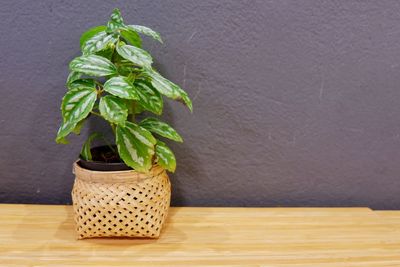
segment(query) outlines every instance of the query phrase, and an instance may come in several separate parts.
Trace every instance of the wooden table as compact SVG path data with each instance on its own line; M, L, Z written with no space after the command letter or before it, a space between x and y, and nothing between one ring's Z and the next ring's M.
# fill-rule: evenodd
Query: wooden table
M12 267L17 266L100 266L104 267L117 266L275 266L325 266L329 267L352 266L387 266L400 267L400 211L373 211L367 208L171 208L169 218L161 236L158 240L140 239L91 239L76 241L71 206L20 205L0 204L0 266Z

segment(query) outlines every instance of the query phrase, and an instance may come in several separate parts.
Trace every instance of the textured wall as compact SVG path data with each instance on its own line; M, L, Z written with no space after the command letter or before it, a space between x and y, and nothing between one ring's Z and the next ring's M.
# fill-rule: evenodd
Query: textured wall
M173 124L185 139L185 144L171 144L178 158L178 171L171 177L174 189L172 202L176 205L258 206L370 206L374 208L400 208L400 1L201 1L106 1L16 0L2 2L0 29L0 86L1 90L0 121L0 202L69 203L72 184L71 164L79 152L83 137L74 137L69 147L53 143L60 119L59 106L68 72L68 62L79 53L79 36L86 28L104 23L114 7L120 7L127 22L149 26L159 31L165 39L165 46L147 40L144 46L152 52L158 67L164 75L183 86L194 100L193 116L180 104L167 102L164 118ZM103 127L101 123L94 121L85 130Z

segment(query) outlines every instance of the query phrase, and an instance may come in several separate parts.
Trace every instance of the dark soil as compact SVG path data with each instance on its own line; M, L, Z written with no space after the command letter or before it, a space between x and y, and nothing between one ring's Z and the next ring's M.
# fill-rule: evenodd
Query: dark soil
M92 156L92 160L94 161L110 163L118 163L122 162L122 161L117 152L117 148L118 147L114 146L113 147L115 151L111 150L112 149L108 146L98 146L100 147L95 147L91 149Z

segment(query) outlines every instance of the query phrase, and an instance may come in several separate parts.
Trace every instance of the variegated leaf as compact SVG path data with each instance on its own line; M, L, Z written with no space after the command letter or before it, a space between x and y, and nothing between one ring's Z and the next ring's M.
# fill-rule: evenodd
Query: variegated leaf
M124 76L126 77L130 75L132 71L132 65L128 65L121 64L117 65L117 70L120 76Z
M74 134L79 135L80 135L82 129L84 125L84 123L86 120L84 119L82 120L76 124L76 125L72 131Z
M88 55L102 50L106 48L108 45L116 43L117 39L113 34L109 34L104 31L101 31L92 37L92 38L88 39L82 47L82 51L84 55Z
M179 97L177 100L182 102L188 107L191 112L193 111L192 101L191 100L186 91L185 91L179 87L177 88L179 89L177 89L180 95L180 99Z
M158 140L156 146L155 151L157 159L157 163L164 168L169 171L174 172L176 168L176 159L173 153L169 147L164 143Z
M85 120L82 120L78 122L77 123L72 121L64 122L62 122L57 134L56 141L58 143L67 144L68 142L68 140L66 140L67 135L71 133L71 132L77 135L79 135L84 125Z
M116 77L111 78L105 82L104 87L103 87L105 91L116 96L126 99L139 99L137 92L134 87L128 80L126 77L118 76Z
M67 92L63 99L61 107L63 117L65 122L77 122L87 117L87 116L91 111L95 103L97 97L97 93L94 88L90 89L88 88L82 89L74 89Z
M98 56L103 57L111 61L112 61L114 53L115 48L115 44L111 43L109 43L104 49L94 53L94 54Z
M126 27L120 29L120 33L123 38L130 44L140 48L142 43L141 37L140 37L138 33Z
M152 63L152 58L149 53L142 49L134 46L128 45L122 45L124 46L117 45L117 53L122 57L126 59L139 66L144 67L150 68Z
M159 91L162 94L170 98L175 99L179 98L180 94L178 90L179 86L173 83L162 76L157 72L150 69L148 69L144 72L151 78L151 82L155 89Z
M113 32L118 29L125 26L123 22L123 19L121 15L120 10L116 8L117 9L114 9L107 24L107 32Z
M83 75L81 73L73 71L71 71L67 78L66 84L68 88L68 85L78 79L81 79L79 78Z
M71 133L75 128L78 122L70 121L65 122L63 121L57 133L56 140L57 143L62 144L67 144L68 142L66 139L67 135Z
M139 114L145 111L147 109L145 109L141 106L137 100L125 100L126 104L128 108L128 114Z
M188 108L192 111L192 103L186 92L177 85L162 76L157 72L150 69L148 69L144 72L151 78L151 82L155 89L164 95L175 100L182 101L185 103Z
M154 113L154 114L161 115L163 108L163 100L161 96L158 92L159 91L155 90L151 84L142 80L136 80L134 84L137 89L137 93L139 97L139 99L138 103L145 109Z
M71 90L79 88L82 89L94 89L96 88L96 84L94 80L92 79L78 79L68 84L67 85L68 89Z
M108 95L106 96L105 96L100 99L99 108L101 115L107 120L112 123L123 125L124 125L128 115L128 109L125 104L124 100L114 96Z
M72 71L75 71L92 76L106 76L116 74L117 71L115 65L109 60L103 57L95 55L89 55L87 56L81 56L76 58L71 61L69 66Z
M99 26L98 26L91 28L84 33L82 35L80 39L80 47L82 48L83 46L86 42L88 40L98 33L107 29L107 27L103 25Z
M91 147L91 143L92 143L94 139L101 138L103 137L102 134L95 132L96 133L92 133L87 139L83 146L80 154L81 158L85 160L90 161L92 160Z
M166 138L179 142L183 142L182 137L177 133L175 129L174 129L166 123L159 120L155 118L149 117L141 121L139 125L144 128L151 132L155 133Z
M149 36L158 41L161 43L163 43L163 42L159 33L155 31L150 28L144 26L138 25L128 25L127 28L131 29L139 33Z
M118 125L116 129L116 142L118 149L119 154L123 161L129 166L139 171L144 172L148 171L152 165L152 158L154 154L154 145L156 144L156 140L149 131L148 131L134 123L132 123L127 121L125 126Z

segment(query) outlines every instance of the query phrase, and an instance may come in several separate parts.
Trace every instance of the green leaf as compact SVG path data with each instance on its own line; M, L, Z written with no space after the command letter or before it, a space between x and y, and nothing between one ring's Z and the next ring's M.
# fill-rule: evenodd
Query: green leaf
M67 144L68 142L66 139L67 135L71 133L75 128L77 124L77 122L69 121L65 122L62 122L57 134L55 141L60 144Z
M150 118L146 118L139 123L140 126L146 129L151 132L155 133L166 138L179 142L183 142L182 137L170 126L166 123L159 120L155 118L149 117Z
M83 129L84 122L87 120L80 120L82 121L78 122L72 131L74 134L79 135L80 135L81 131L82 127Z
M164 143L158 140L156 146L155 152L157 157L157 161L159 165L168 170L172 172L174 172L176 168L176 159L173 153L169 147Z
M87 138L87 139L82 148L80 155L84 160L92 160L91 148L91 144L94 139L99 138L103 138L102 134L96 132L92 134Z
M130 65L118 65L117 68L117 70L121 77L122 76L129 76L131 74L132 70L132 66Z
M55 140L57 144L69 144L69 142L65 137L59 138L57 137Z
M136 25L128 25L126 27L135 31L142 34L149 36L158 41L161 43L163 43L163 42L159 33L155 31L150 28L144 26Z
M117 8L115 8L112 13L110 17L110 19L107 24L107 32L113 32L125 26L123 22L123 18L122 17L119 9Z
M155 114L160 115L162 114L163 106L163 100L160 94L153 87L150 83L142 80L136 80L134 84L137 89L137 93L139 97L139 101L138 102L141 106L147 110L152 112Z
M125 27L126 28L121 28L120 31L121 36L128 42L133 45L140 48L142 45L142 41L138 33L130 29Z
M103 25L99 26L98 26L91 28L84 33L82 35L80 39L80 47L82 48L83 46L86 42L88 40L98 33L107 29L107 27Z
M139 66L143 67L150 68L152 63L152 59L149 53L142 49L134 46L128 45L122 45L124 46L117 45L117 53L122 57L126 59Z
M112 123L123 125L124 125L128 115L128 109L125 104L124 100L114 96L108 95L109 96L105 96L100 99L99 108L101 115L107 120Z
M138 102L139 101L131 100L125 100L128 108L128 114L139 114L145 111L146 109L143 108Z
M66 84L68 88L68 85L81 77L82 75L81 73L73 71L72 70L68 76L66 83Z
M103 57L95 55L89 55L87 56L81 56L76 58L71 61L69 66L72 71L75 71L92 76L106 76L116 74L117 71L115 65L109 60Z
M128 122L128 120L124 126L118 125L116 129L116 142L118 149L119 154L123 161L129 166L139 171L145 172L149 170L152 166L152 160L154 153L154 145L156 144L156 140L150 132L134 123Z
M68 140L66 140L67 135L68 135L72 132L78 135L79 135L84 124L85 120L82 120L78 122L69 121L65 122L62 122L57 134L56 141L58 143L63 144L67 144L68 142Z
M188 108L192 111L192 103L189 97L186 92L177 85L162 76L157 72L150 69L148 69L144 72L151 78L151 82L155 89L164 95L175 100L182 101L185 103Z
M77 79L67 85L67 86L69 90L77 89L94 89L96 88L96 84L94 80L92 79Z
M114 36L114 35L106 33L105 31L101 31L86 41L84 45L82 47L82 51L84 55L88 55L102 50L106 48L108 45L116 43L116 41L119 39Z
M97 93L95 89L90 89L86 88L82 89L78 88L68 91L67 93L63 98L61 108L63 117L65 122L77 122L87 117L94 105L97 97Z
M150 69L148 69L144 72L151 78L151 82L155 89L159 91L162 94L170 98L175 99L179 98L180 96L179 89L178 91L179 86L173 83L162 76L157 72Z
M105 82L103 89L107 92L116 96L126 99L139 99L139 97L133 85L129 82L127 78L122 76L119 76L111 78Z
M182 102L188 107L191 112L193 112L193 109L192 102L188 95L184 90L179 87L178 86L178 90L180 95L180 99L178 98L177 100Z
M115 51L115 44L111 43L109 43L104 49L99 51L95 53L95 55L103 57L111 61L112 61L113 56Z

